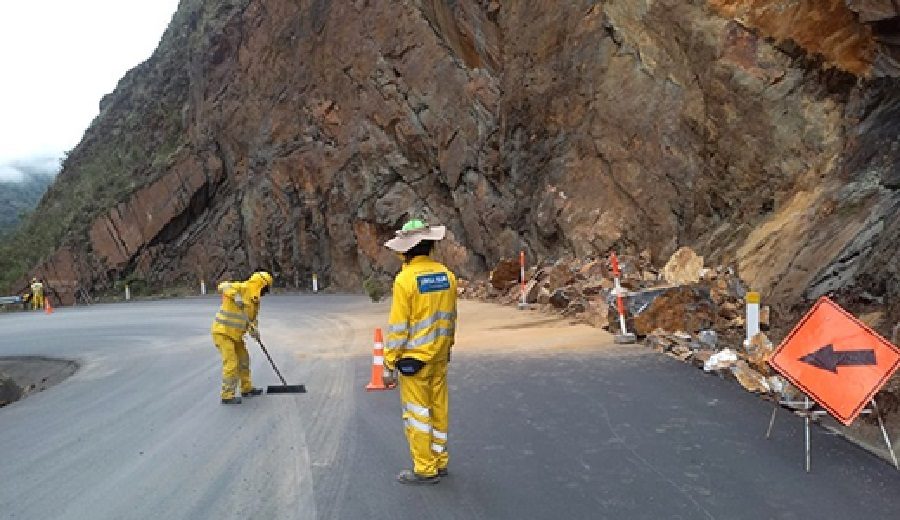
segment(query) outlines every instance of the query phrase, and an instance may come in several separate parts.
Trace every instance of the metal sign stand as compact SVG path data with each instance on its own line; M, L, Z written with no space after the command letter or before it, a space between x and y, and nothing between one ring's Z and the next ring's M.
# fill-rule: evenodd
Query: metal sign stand
M766 439L770 439L774 424L776 413L780 406L785 406L791 409L793 413L804 418L805 440L805 469L808 474L810 471L810 420L820 416L828 415L828 412L824 410L814 410L815 403L810 400L808 395L804 394L804 401L781 401L774 407L766 434ZM873 397L871 403L872 407L864 409L859 414L875 414L885 442L893 462L896 469L900 470L900 465L893 449L891 442L880 413L878 411L877 405Z

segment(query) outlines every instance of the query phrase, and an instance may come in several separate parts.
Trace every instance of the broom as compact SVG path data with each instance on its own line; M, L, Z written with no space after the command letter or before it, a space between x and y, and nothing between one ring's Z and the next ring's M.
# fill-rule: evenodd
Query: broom
M267 358L270 364L280 380L282 384L280 385L271 385L267 386L266 394L270 394L274 393L278 394L291 393L306 393L306 389L304 385L288 385L281 373L275 364L268 351L257 334L253 336L256 341Z

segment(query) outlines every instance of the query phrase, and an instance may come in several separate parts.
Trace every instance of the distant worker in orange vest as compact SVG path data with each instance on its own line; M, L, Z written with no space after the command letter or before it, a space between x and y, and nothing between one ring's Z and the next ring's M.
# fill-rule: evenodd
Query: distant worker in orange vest
M245 282L223 282L218 285L218 289L222 294L222 304L216 315L211 331L214 343L221 355L223 364L222 371L221 404L240 404L243 396L253 396L261 394L263 390L252 386L249 355L243 337L246 332L259 341L258 315L261 297L268 292L273 282L272 275L264 271L257 271Z
M43 285L37 278L33 278L31 285L31 295L32 310L39 310L43 309L44 304Z
M400 395L406 434L413 464L413 469L403 471L396 477L403 484L435 484L448 474L449 455L447 450L449 417L449 399L447 381L447 373L451 349L454 344L457 313L457 281L455 275L444 265L430 258L435 242L444 238L446 228L442 226L429 226L420 220L411 220L404 225L395 238L386 242L385 246L403 255L404 263L394 282L387 340L384 351L384 379L387 384L396 382L399 371Z

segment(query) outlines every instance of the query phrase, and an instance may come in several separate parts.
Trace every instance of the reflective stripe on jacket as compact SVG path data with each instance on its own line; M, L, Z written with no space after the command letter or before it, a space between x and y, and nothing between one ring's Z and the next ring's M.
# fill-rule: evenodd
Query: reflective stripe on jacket
M261 287L249 282L222 282L218 288L222 294L222 304L214 319L211 332L215 334L222 334L235 339L240 339L252 324L256 326L260 297Z
M426 256L418 256L405 264L395 279L393 287L393 296L384 354L385 365L389 368L394 368L397 361L403 357L411 357L427 363L435 358L446 359L455 337L457 302L457 282L454 274L443 265Z

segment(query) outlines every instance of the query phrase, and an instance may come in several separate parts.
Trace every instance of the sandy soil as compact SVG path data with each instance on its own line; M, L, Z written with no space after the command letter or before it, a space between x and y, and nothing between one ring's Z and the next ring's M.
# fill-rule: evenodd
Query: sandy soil
M612 335L602 329L592 327L563 317L546 314L536 310L518 310L517 308L469 300L459 300L457 330L454 355L506 355L513 353L532 356L553 355L563 351L586 349L599 349L622 354L622 347L614 344ZM340 319L358 336L372 339L374 328L380 328L386 331L390 305L387 301L362 306L351 314L342 315ZM298 359L309 357L353 357L361 355L371 355L371 342L366 342L345 352L317 351L315 346L328 344L328 337L332 334L331 327L323 326L320 330L306 334L303 351L295 354ZM288 326L268 326L265 335L274 342L280 341L287 342L296 333ZM631 351L647 354L648 350L639 345L625 347Z

